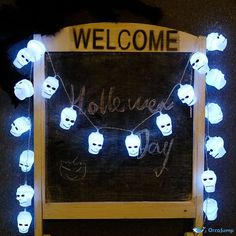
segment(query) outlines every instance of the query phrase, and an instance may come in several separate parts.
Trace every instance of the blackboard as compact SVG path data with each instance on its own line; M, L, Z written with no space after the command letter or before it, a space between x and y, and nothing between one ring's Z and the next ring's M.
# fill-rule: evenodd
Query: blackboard
M192 109L178 99L177 91L180 86L176 86L162 111L172 117L173 133L169 136L163 136L157 127L155 121L158 114L154 114L133 132L141 135L141 154L137 157L130 157L125 146L125 137L130 133L126 131L106 128L99 130L104 136L104 144L102 149L97 155L89 154L88 149L88 137L90 133L96 131L86 117L78 110L78 118L70 130L64 130L59 127L60 119L60 114L63 108L71 106L62 85L52 98L46 102L46 202L92 202L115 201L186 201L191 199L192 193L193 114ZM53 75L51 59L56 73L61 77L69 94L72 84L74 88L75 97L80 96L79 106L97 127L114 127L128 130L132 129L152 114L161 109L171 91L185 73L181 84L193 82L193 74L190 64L184 74L184 70L188 62L191 53L163 53L159 54L147 53L112 53L50 52L50 58L46 55L45 62L45 73L47 77Z

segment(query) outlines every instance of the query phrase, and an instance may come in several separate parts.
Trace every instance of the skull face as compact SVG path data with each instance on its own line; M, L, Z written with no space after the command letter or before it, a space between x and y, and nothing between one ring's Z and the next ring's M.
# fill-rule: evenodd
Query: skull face
M206 41L206 46L207 50L212 51L217 50L222 51L226 48L227 44L227 40L222 34L216 33L211 33L209 34L208 35Z
M29 228L32 221L32 217L30 213L25 210L26 211L21 211L18 215L17 217L18 229L20 233L28 233Z
M161 115L157 116L156 121L157 126L160 130L161 131L163 136L167 136L172 134L172 122L170 116L167 114L159 114Z
M45 46L44 45L44 44L37 40L30 40L27 45L27 47L30 51L31 49L31 51L34 56L34 62L39 60L44 54L46 50Z
M217 204L216 200L212 199L213 198L209 198L205 200L203 204L203 210L207 217L208 221L214 221L217 217L218 208L218 204Z
M31 169L34 162L34 152L30 150L26 150L22 152L20 156L19 163L19 167L20 167L22 172L29 172Z
M186 85L181 85L179 89L178 90L178 96L181 101L189 106L191 106L195 104L196 102L196 96L195 96L193 87L191 85L185 84Z
M61 113L61 117L60 126L62 129L68 130L74 125L77 118L77 112L71 107L67 107L63 109Z
M31 202L34 195L34 190L31 186L24 184L26 185L21 185L21 186L17 188L16 195L16 200L18 200L20 205L20 206L25 207L31 206Z
M31 81L24 79L20 81L14 86L14 93L16 97L20 100L24 100L26 98L31 97L34 93L34 89L32 84Z
M42 96L47 99L50 99L53 94L55 93L59 86L59 80L54 77L48 76L44 81L42 87Z
M21 118L18 118L11 124L11 128L10 133L16 137L22 136L21 135L25 132L26 132L31 129L31 122L29 118L23 117L19 117Z
M130 135L128 135L125 140L125 143L129 156L134 157L138 156L139 155L139 151L141 143L141 141L139 137L137 136L139 135L132 134Z
M219 90L221 89L225 86L226 82L226 81L224 77L224 75L220 70L216 69L212 69L207 73L206 78L206 83L211 86L212 86Z
M206 192L210 193L215 192L215 187L217 179L217 178L214 171L209 170L202 172L201 179L203 184Z
M94 154L98 154L99 152L102 148L104 142L104 138L102 134L98 132L93 132L89 135L88 139L88 143L89 145L88 149L89 153Z
M219 105L215 103L210 103L205 106L205 116L209 121L212 124L216 124L222 121L223 119L223 114L221 109Z
M209 70L208 64L208 60L205 54L198 52L197 52L193 54L190 59L190 63L192 66L194 70L198 71L198 73L203 74L207 73Z
M224 140L220 137L214 136L216 137L209 137L209 138L206 143L206 148L210 155L215 158L220 158L224 156L226 152L225 148L224 147Z
M33 56L32 51L27 48L24 48L22 49L18 52L16 57L13 63L15 67L18 67L16 68L20 69L24 66L26 65L30 62L34 61L34 60Z

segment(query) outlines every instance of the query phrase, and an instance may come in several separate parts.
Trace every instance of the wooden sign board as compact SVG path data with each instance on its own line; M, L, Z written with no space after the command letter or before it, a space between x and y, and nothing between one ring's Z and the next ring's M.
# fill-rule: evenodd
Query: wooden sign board
M180 218L194 218L196 225L202 226L202 185L199 177L203 170L204 158L204 132L205 82L204 77L193 72L189 63L191 53L197 51L205 52L205 39L172 29L151 25L127 23L96 23L66 27L53 37L35 35L35 39L41 40L48 50L44 59L34 64L34 84L35 88L34 105L35 184L35 235L42 235L42 221L49 219L69 219ZM193 81L198 100L193 109L181 103L177 96L177 91L180 81L185 84ZM78 117L74 125L68 130L64 130L59 127L61 110L70 106L71 97L77 98L77 107ZM41 90L44 78L56 75L61 85L52 98L45 101L41 94ZM156 126L156 119L159 110L172 116L173 134L168 136L163 136ZM124 140L131 130L142 139L138 157L129 157ZM88 152L88 137L91 132L95 132L98 127L105 140L102 149L95 155ZM70 91L73 84L73 93Z

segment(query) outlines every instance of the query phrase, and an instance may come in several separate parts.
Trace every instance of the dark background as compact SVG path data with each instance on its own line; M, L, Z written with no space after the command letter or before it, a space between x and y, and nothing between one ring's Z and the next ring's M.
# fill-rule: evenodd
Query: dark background
M209 0L189 1L180 0L176 1L144 1L151 5L160 7L163 13L163 18L159 21L159 25L183 31L196 35L206 35L211 32L220 32L228 38L228 46L224 52L209 52L208 55L210 68L218 68L224 73L227 81L226 87L219 91L213 88L208 87L209 101L215 101L221 105L224 115L224 120L219 124L214 126L210 126L210 134L223 137L225 141L225 147L228 153L220 160L209 159L209 165L218 176L216 192L211 196L218 201L219 210L217 220L213 222L205 222L206 228L231 228L236 231L236 203L235 205L236 193L235 186L236 184L235 159L234 155L236 151L235 140L236 131L234 126L236 105L234 97L236 69L234 64L236 36L235 30L236 26L236 4L234 0L216 1ZM1 144L0 149L1 162L0 167L1 190L0 205L0 224L1 236L18 235L17 231L16 216L20 209L15 199L15 192L17 187L22 183L24 176L19 170L18 163L19 150L25 147L26 134L17 139L9 134L10 126L11 122L20 114L26 113L28 106L24 103L16 103L12 98L11 86L13 85L14 78L11 79L1 74L1 84L3 85L0 94L0 104L1 110L0 121L2 134L0 140ZM178 236L191 229L191 222L184 220L122 220L116 221L112 220L86 221L81 220L74 222L55 222L47 223L45 229L55 235L145 235ZM130 22L151 23L148 19L141 14L137 15L124 8L119 10L117 20L121 22ZM80 13L67 18L65 25L74 24L96 22L100 21L89 11L81 11ZM9 25L11 24L17 24L1 18L1 24ZM226 234L207 233L207 235L227 235ZM28 235L33 235L33 226ZM8 27L11 32L16 29ZM29 181L32 185L32 175ZM5 37L2 33L1 39ZM23 29L24 24L20 25ZM19 42L23 45L25 42ZM234 233L230 235L236 235L235 231ZM4 1L8 3L11 1Z

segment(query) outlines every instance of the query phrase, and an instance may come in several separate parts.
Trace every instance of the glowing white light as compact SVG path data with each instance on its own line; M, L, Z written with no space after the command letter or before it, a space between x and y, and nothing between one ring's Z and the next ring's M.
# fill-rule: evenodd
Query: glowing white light
M24 150L21 154L19 160L19 167L20 167L22 172L29 172L31 169L34 163L34 152L30 150Z
M138 156L139 155L139 151L141 143L141 141L139 137L137 136L139 135L131 134L127 136L125 140L125 143L129 156L134 157Z
M34 88L32 83L30 83L32 82L26 79L24 79L20 81L14 86L14 93L16 97L20 100L24 100L26 98L31 97L34 93Z
M19 52L18 52L14 61L13 62L13 63L16 68L20 69L24 66L28 64L30 62L34 61L34 57L33 53L30 49L26 48L21 49Z
M205 116L209 121L212 124L216 124L222 121L223 119L223 114L221 109L219 105L215 103L210 103L205 106Z
M63 109L61 113L60 127L63 129L68 130L74 125L77 118L77 112L72 108L74 107L67 107Z
M21 118L17 118L11 125L11 128L10 133L16 137L18 137L22 135L24 133L30 130L31 128L31 122L29 118L25 117L19 117Z
M222 34L218 33L211 33L209 34L208 35L206 41L206 46L207 50L212 51L217 50L222 51L226 48L227 44L227 40Z
M160 114L160 115L156 117L156 124L157 126L160 130L163 136L168 136L172 134L172 122L170 116L167 114Z
M197 52L193 54L190 59L190 64L191 64L193 69L195 70L200 74L205 74L209 71L208 60L208 59L205 54L204 54L200 52Z
M33 53L34 57L33 62L37 61L43 56L46 51L46 49L43 43L37 40L30 40L27 45L27 48Z
M220 70L216 69L211 69L208 73L207 71L206 78L206 83L209 85L214 87L219 90L223 88L226 84L226 81L224 75Z
M89 135L88 140L88 145L89 145L88 149L89 153L94 154L98 154L99 152L102 148L104 142L104 138L102 134L98 132L93 132Z
M211 198L208 198L204 201L203 206L203 210L206 215L208 220L210 221L214 221L217 217L218 207L217 201Z
M203 184L206 192L210 193L215 192L215 187L217 179L217 177L214 171L210 170L207 170L202 173L201 178Z
M41 93L44 98L49 99L50 99L53 94L55 93L59 86L59 81L55 77L49 76L44 80L42 87L42 93Z
M17 188L16 195L16 200L20 201L19 202L19 205L23 207L26 207L31 206L32 199L34 195L34 189L30 186L26 184L25 185L21 185L21 186Z
M210 155L215 158L219 158L223 157L226 153L226 151L224 147L224 142L223 138L216 136L214 137L209 137L209 138L206 143L206 148L209 153L209 155Z
M23 234L28 233L30 225L31 225L32 219L31 213L26 211L25 209L24 211L22 211L18 214L17 218L18 228L19 232Z
M180 88L178 90L178 96L181 101L189 106L191 106L195 104L197 100L195 95L194 90L192 86L188 84L184 84L186 85L180 85Z

